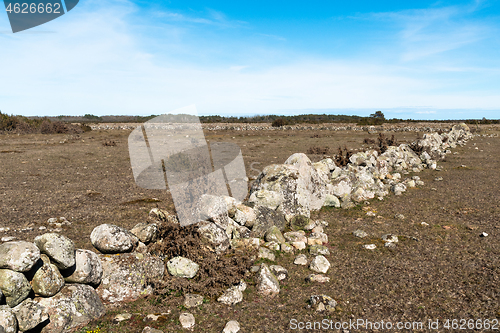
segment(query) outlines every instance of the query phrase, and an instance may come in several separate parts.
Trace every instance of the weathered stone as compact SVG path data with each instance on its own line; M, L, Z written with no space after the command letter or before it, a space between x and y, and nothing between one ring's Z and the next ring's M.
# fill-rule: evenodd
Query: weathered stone
M354 236L360 238L364 238L368 236L368 235L365 231L361 230L357 229L359 230L355 230L353 233Z
M235 239L231 240L231 246L232 248L245 249L249 249L247 250L254 249L258 249L261 244L263 244L262 240L258 238L249 238L245 239Z
M293 217L290 222L290 228L295 231L300 230L304 230L304 227L308 225L310 221L309 217L301 215L297 215Z
M12 307L17 305L27 298L31 290L31 286L24 274L10 270L6 269L0 269L0 289L1 289L6 301L6 304Z
M194 316L190 313L181 313L179 319L180 322L182 327L186 329L192 329L195 325L195 320Z
M46 233L35 238L34 242L41 252L47 255L54 264L60 269L66 269L72 267L75 263L75 247L73 241L66 237L62 235L55 233Z
M153 242L157 239L158 233L158 225L155 223L150 224L144 223L139 223L130 230L131 233L138 237L140 241L146 244Z
M295 258L294 263L294 264L299 265L307 265L308 261L307 256L304 254L300 254Z
M330 264L328 260L322 255L318 255L311 261L310 268L312 270L319 273L326 273L330 267Z
M288 272L284 267L277 265L271 265L270 268L271 271L279 281L286 279L288 276Z
M228 226L226 230L226 234L230 237L235 238L249 238L249 237L251 233L250 229L247 228L237 223L232 219L228 217Z
M189 259L180 256L170 259L167 263L167 268L169 273L174 276L178 277L189 278L193 278L199 270L199 265Z
M341 206L340 200L335 196L331 194L326 194L325 197L324 206L340 208Z
M115 255L98 255L102 265L103 273L100 285L96 290L104 303L111 304L115 304L121 302L129 302L134 301L144 295L148 295L152 293L152 288L147 283L147 279L162 279L165 269L163 261L158 257L147 254L133 253Z
M256 213L253 208L247 206L243 204L239 204L235 207L237 207L237 211L235 214L235 221L249 228L253 227L257 217ZM242 215L238 219L238 211L241 212Z
M320 274L310 274L306 279L306 281L313 282L325 283L330 281L330 278Z
M330 253L329 249L326 246L322 245L311 245L309 249L309 253L312 255L329 255Z
M230 320L232 321L227 322L224 328L222 333L238 333L240 330L240 326L238 322L234 320Z
M257 285L257 292L264 296L274 297L279 293L280 289L279 282L275 276L272 273L267 265L263 263L260 270L258 274Z
M279 251L280 249L280 244L274 241L270 241L272 242L268 242L264 243L264 247L265 247L272 251Z
M93 246L102 253L107 254L123 253L133 251L139 241L137 237L127 230L118 226L109 224L103 224L93 229L90 238Z
M267 259L271 261L275 261L275 254L270 250L266 248L262 247L259 248L258 258L260 258Z
M372 250L376 249L376 245L374 244L365 244L367 245L363 245L363 248L370 250Z
M0 245L0 268L4 268L12 270L19 272L26 272L30 270L33 266L40 258L40 251L36 245L32 243L24 241L17 241L11 242L4 243Z
M129 320L132 316L132 314L128 313L120 313L122 314L118 314L113 317L112 322L116 324L123 321Z
M325 233L319 232L312 232L307 239L307 244L310 245L320 245L328 243L328 237Z
M306 248L306 242L302 241L295 241L291 243L294 248L298 250L302 250Z
M283 200L282 196L278 192L261 189L252 193L248 201L253 204L267 207L274 210L281 204Z
M391 191L396 195L400 195L404 192L406 191L406 186L404 184L400 183L399 183L397 184L396 184L391 187Z
M200 218L214 223L218 226L224 230L227 228L228 222L228 209L225 201L223 197L216 196L204 194L200 199L199 206Z
M0 328L4 330L3 332L8 333L16 333L18 328L18 325L17 320L12 310L9 306L4 305L0 305Z
M283 234L284 238L289 242L307 242L307 238L304 231L295 231L291 232L287 232Z
M73 332L78 329L87 325L90 321L95 320L103 316L106 312L105 308L96 292L91 286L79 284L71 284L64 287L59 293L52 297L48 298L35 298L35 301L41 305L44 306L49 315L50 320L47 325L42 328L41 333L60 333Z
M229 217L234 217L236 213L238 203L239 205L240 203L240 202L234 198L229 196L222 196L226 204L227 209Z
M184 305L186 308L190 308L198 306L203 304L203 297L202 295L194 294L186 294L185 297Z
M282 234L278 227L274 226L272 226L266 231L265 235L265 239L268 243L269 242L273 241L278 243L281 244L285 242L285 239Z
M313 308L318 312L324 312L322 311L332 312L334 311L336 306L337 306L337 302L332 298L326 295L312 295L309 300L310 303Z
M36 327L49 319L48 313L46 308L42 305L30 299L27 299L13 308L13 312L17 318L18 326L19 331L27 331L32 329Z
M396 243L398 242L398 237L396 235L390 234L386 234L382 236L382 240L385 242L389 242Z
M212 251L217 253L221 253L227 250L231 244L229 238L224 230L212 222L203 221L197 224L198 228L198 232L202 240Z
M33 291L38 295L45 297L50 297L56 294L64 287L65 283L64 279L59 270L55 265L51 263L49 257L42 253L41 258L35 267L33 268L34 274L31 279L31 283Z
M66 282L75 283L89 284L95 286L100 284L103 273L102 265L98 255L91 251L80 249L76 250L75 258L76 264L69 269L61 272Z
M220 296L217 300L222 303L228 305L233 305L238 303L242 301L243 299L243 291L246 290L247 285L242 280L239 284L231 287L224 292L222 296Z
M255 206L254 210L256 214L256 218L251 232L251 237L264 237L265 234L270 227L275 226L281 231L285 229L286 223L285 219L283 215L279 210L275 211L267 207L261 206Z
M289 243L286 242L281 244L281 251L287 253L293 253L294 249ZM304 245L305 247L305 244Z
M164 333L163 331L158 329L152 328L148 326L144 327L144 328L141 333Z

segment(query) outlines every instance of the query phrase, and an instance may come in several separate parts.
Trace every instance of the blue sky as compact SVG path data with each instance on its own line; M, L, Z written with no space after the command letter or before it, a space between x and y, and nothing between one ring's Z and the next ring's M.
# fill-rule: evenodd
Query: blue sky
M0 109L3 113L30 115L82 115L88 113L99 115L144 115L166 113L194 103L201 115L215 114L228 115L324 113L367 115L381 109L388 118L439 119L500 118L500 1L494 1L301 1L250 1L169 1L82 0L66 15L38 27L12 34L6 12L0 11Z

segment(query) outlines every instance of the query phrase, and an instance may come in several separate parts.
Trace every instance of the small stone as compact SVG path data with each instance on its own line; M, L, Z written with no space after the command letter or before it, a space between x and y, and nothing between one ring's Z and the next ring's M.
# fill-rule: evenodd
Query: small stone
M443 179L443 177L437 177L433 180L436 181L442 181Z
M294 242L302 242L306 243L307 241L307 237L305 236L305 232L302 230L298 231L287 232L283 234L284 238L289 242L293 243Z
M257 289L258 293L264 296L274 297L279 293L280 289L279 282L266 264L262 263L261 267L257 281Z
M320 274L310 274L306 279L306 281L313 282L325 283L330 281L330 278Z
M181 313L179 319L180 322L182 327L186 329L192 329L195 325L195 320L194 316L190 313Z
M370 250L372 250L376 249L376 245L374 244L365 244L367 245L363 245L363 248Z
M341 204L339 200L336 196L329 194L328 193L325 197L325 200L323 205L325 206L338 208L342 205Z
M294 264L299 265L307 265L308 262L307 257L305 254L300 254L295 258L294 263Z
M295 250L294 249L290 244L285 242L281 244L281 251L287 253L291 253Z
M395 248L396 246L397 245L393 242L387 242L383 245L386 247L391 248Z
M322 255L318 255L312 260L309 268L314 271L320 273L326 273L330 267L330 264L328 260Z
M271 261L275 261L275 256L274 252L267 248L261 247L259 249L258 258L260 258L267 259Z
M264 243L264 247L265 247L271 250L272 251L279 251L280 249L280 244L274 241L270 241L272 242L268 242Z
M286 279L288 276L288 272L284 267L277 265L271 265L270 268L272 272L276 277L279 281Z
M227 305L233 305L239 303L243 300L243 293L242 293L246 288L246 283L243 282L238 285L231 287L224 292L223 295L218 298L217 301Z
M425 222L421 222L421 225L424 226L429 226L429 224Z
M253 265L250 270L251 273L256 273L260 270L260 266L258 265Z
M365 231L361 230L357 229L359 230L355 230L353 233L354 236L360 238L364 238L368 236L368 235Z
M311 245L309 249L309 253L312 255L329 255L330 253L329 249L326 246L322 245Z
M376 216L376 213L372 211L368 211L366 214L367 216L371 216L372 217Z
M294 241L296 242L292 242L292 246L298 250L302 250L306 248L306 243L302 241Z
M155 241L158 235L158 227L156 223L149 224L145 223L139 223L130 230L131 233L138 237L140 241L146 244Z
M402 220L406 218L405 217L403 214L395 214L395 218L398 219Z
M309 301L311 305L317 312L321 312L326 311L330 312L334 311L336 306L337 306L337 302L332 298L326 295L314 295L310 297Z
M127 230L118 226L109 224L103 224L93 229L90 238L93 246L102 253L109 254L130 252L136 247L139 241L137 237Z
M222 333L236 333L240 331L240 326L238 322L234 320L230 320L232 321L227 322L224 328Z
M394 235L390 234L386 234L382 236L382 240L385 242L390 242L397 243L398 241L398 237Z
M277 243L281 244L285 242L285 239L282 234L278 227L274 226L272 226L267 230L265 235L265 239L267 242L271 242L273 241Z
M146 326L141 333L165 333L161 330L160 330Z
M115 316L114 316L112 320L115 324L123 321L128 320L132 317L132 314L126 313L122 313L124 314L119 314Z
M196 275L199 269L199 265L187 258L179 256L171 259L167 262L167 266L168 272L172 275L177 277L192 278Z
M186 294L185 297L184 305L186 308L190 308L198 306L203 304L203 297L202 295L194 294Z
M480 235L480 237L486 237L489 235L485 232L482 232Z
M317 226L312 229L312 233L323 233L324 231L324 230L323 226L319 225L320 226Z

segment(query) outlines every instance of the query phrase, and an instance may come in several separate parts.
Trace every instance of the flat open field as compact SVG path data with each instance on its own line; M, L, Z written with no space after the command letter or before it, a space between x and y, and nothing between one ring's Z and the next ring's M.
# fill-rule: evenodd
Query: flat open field
M330 283L322 284L304 282L310 270L293 264L294 255L284 254L277 258L277 264L287 268L290 276L281 285L281 292L277 298L269 300L256 295L250 278L244 301L232 307L221 304L211 299L198 308L188 309L196 318L195 332L221 332L227 320L238 320L242 332L284 332L294 328L291 322L321 321L324 317L335 322L361 319L380 322L423 322L440 320L440 329L433 332L450 332L442 327L446 319L500 320L500 150L500 127L478 127L477 133L498 135L494 137L476 137L463 147L458 147L441 162L442 171L425 170L418 174L426 184L421 188L411 188L401 196L390 195L382 201L373 200L367 205L349 210L326 208L313 214L312 218L325 220L330 224L325 230L329 237ZM130 130L90 131L81 135L0 135L0 227L12 230L0 232L0 238L9 236L31 241L44 232L38 228L46 225L47 218L64 216L73 223L60 232L73 240L78 248L93 249L89 237L93 228L102 223L112 223L129 229L145 220L150 209L157 206L173 212L173 203L168 191L142 189L135 185L130 164L127 141ZM376 139L377 135L359 131L312 130L205 131L206 140L234 142L242 149L248 178L255 178L266 165L282 163L293 153L306 152L312 147L330 147L328 155L336 154L338 146L367 151L369 145L363 143L364 138ZM141 332L146 325L168 332L183 331L178 320L184 298L178 294L159 302L152 297L109 309L106 316L81 331L86 332L100 327L101 332ZM339 302L335 313L325 317L307 308L307 300L313 294L327 294ZM382 244L380 237L388 233L398 235L400 240L395 248L378 247L373 251L362 249L361 244ZM142 320L147 314L167 312L172 311L165 320L145 324ZM399 143L414 141L417 132L394 132ZM111 323L112 316L124 312L134 313L132 319L118 324ZM370 235L364 239L356 238L351 233L360 228ZM307 154L315 162L326 156ZM366 216L367 209L375 211L376 217ZM114 141L116 146L104 146L105 141ZM398 213L405 215L403 220L393 217ZM435 181L435 177L443 177L443 181ZM488 237L478 237L484 231Z

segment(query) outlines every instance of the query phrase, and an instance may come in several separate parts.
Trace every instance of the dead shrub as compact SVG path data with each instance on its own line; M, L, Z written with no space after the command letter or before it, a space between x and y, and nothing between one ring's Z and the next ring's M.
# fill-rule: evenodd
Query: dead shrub
M312 146L307 149L307 154L321 155L325 155L328 154L329 150L329 147L324 147Z
M370 138L365 138L363 141L364 144L375 144L375 140Z
M349 160L353 153L345 147L344 147L343 151L341 147L340 148L339 146L337 155L335 157L335 162L337 166L341 167L346 166L349 162L350 164L350 160Z
M390 139L386 137L383 133L379 133L379 135L377 141L377 147L376 149L380 155L386 151L387 151L388 147L397 145L397 141L394 135L392 135Z

